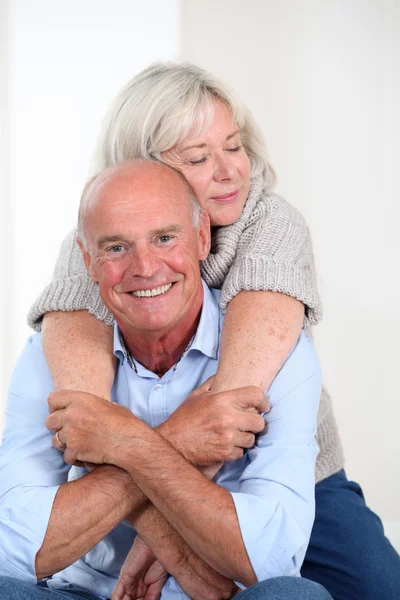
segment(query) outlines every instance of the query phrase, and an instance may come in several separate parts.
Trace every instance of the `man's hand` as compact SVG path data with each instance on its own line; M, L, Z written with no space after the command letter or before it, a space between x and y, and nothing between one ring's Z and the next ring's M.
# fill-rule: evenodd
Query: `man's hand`
M167 572L141 537L137 536L121 570L120 576L112 594L111 600L158 600L163 586L168 576ZM173 557L168 555L169 569L180 586L190 598L198 600L218 600L231 598L238 590L237 586L231 581L217 573L202 561L187 547L185 552L183 546L180 561L174 561Z
M121 570L119 578L111 596L111 600L158 600L161 594L162 588L169 574L155 557L150 549L140 536L137 536Z
M156 429L166 439L192 464L198 467L206 467L241 458L245 449L253 446L255 442L255 434L260 433L265 427L264 418L257 412L267 412L269 408L267 397L259 388L252 386L216 393L210 391L210 380L207 380L204 384L194 391L168 419Z
M46 427L55 434L52 442L54 447L64 452L64 459L69 464L77 464L78 461L97 464L112 463L112 455L116 448L122 447L127 435L127 431L135 418L128 408L108 401L88 393L68 390L51 393L48 400L50 414L46 421Z

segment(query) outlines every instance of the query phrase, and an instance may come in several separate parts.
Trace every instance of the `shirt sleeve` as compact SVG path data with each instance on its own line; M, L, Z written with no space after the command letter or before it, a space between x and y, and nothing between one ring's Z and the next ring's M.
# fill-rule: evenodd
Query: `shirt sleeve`
M40 331L42 319L45 313L53 311L71 311L86 310L110 326L113 322L113 316L105 306L100 297L98 284L92 281L86 269L80 249L76 241L76 230L72 230L63 242L51 283L47 286L28 312L28 325L36 331Z
M311 341L302 333L298 342L268 391L271 410L265 414L266 428L258 437L256 444L248 453L248 463L239 479L239 489L232 492L242 536L251 563L259 581L273 577L286 575L291 576L299 574L309 541L315 514L315 465L318 449L315 439L319 401L321 389L321 377L319 363Z
M41 349L40 336L35 335L28 341L15 369L11 382L6 407L6 420L0 452L0 574L36 583L35 564L35 557L44 540L54 500L60 484L64 483L67 479L70 466L65 463L61 453L51 446L52 434L45 428L45 420L48 415L47 396L53 389L51 378Z
M305 305L305 327L316 324L322 319L322 307L317 288L315 267L310 232L303 216L292 206L279 196L266 194L253 182L249 197L240 218L233 225L217 228L213 233L213 246L209 256L202 264L202 274L209 286L222 288L221 307L224 312L228 303L242 290L282 292L299 300Z

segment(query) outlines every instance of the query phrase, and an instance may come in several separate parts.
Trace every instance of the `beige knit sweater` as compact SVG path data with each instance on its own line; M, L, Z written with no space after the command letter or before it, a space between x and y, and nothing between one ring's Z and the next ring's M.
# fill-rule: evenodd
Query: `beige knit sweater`
M311 239L307 226L302 216L280 196L264 194L262 177L252 180L249 196L241 216L233 225L217 228L213 233L211 254L202 264L202 275L209 286L222 288L221 305L223 311L231 299L242 290L270 290L285 293L303 302L306 308L304 327L308 330L322 318L321 305L317 290ZM72 231L64 241L52 281L32 307L28 316L29 325L38 331L44 313L51 311L69 311L86 309L108 324L113 323L113 318L100 299L98 285L91 280L87 272L79 249L75 240L76 232ZM320 449L316 467L316 482L320 481L343 468L344 460L341 444L333 413L331 398L323 387L319 412L317 438Z

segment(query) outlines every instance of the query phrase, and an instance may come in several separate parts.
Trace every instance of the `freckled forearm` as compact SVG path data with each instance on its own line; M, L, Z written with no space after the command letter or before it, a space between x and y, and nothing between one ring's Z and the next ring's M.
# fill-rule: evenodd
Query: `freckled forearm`
M209 594L208 597L216 597L219 590L219 597L229 598L238 590L236 584L203 561L184 540L181 536L149 501L144 510L135 513L128 517L129 521L151 549L154 555L164 567L166 571L172 575L187 594L192 597L192 593L200 589Z
M75 481L69 482L61 485L55 498L44 541L36 556L35 568L38 579L51 575L60 570L67 567L89 551L120 522L134 510L139 510L145 498L133 483L129 474L114 466L107 465L98 467L91 473Z
M246 552L242 538L233 499L228 491L207 480L201 473L190 464L154 431L147 428L137 432L121 460L120 466L128 471L146 496L198 556L219 573L230 579L240 581L245 585L250 585L256 582L256 577Z
M280 368L299 337L303 322L304 314L304 305L291 297L276 292L248 291L242 291L229 303L224 321L221 339L221 355L217 372L212 384L212 391L221 391L249 385L256 385L266 392Z
M43 348L56 390L67 389L84 391L92 393L107 399L111 398L111 389L115 375L115 358L113 354L113 330L95 317L86 311L75 311L73 312L55 312L49 313L44 316L42 331Z

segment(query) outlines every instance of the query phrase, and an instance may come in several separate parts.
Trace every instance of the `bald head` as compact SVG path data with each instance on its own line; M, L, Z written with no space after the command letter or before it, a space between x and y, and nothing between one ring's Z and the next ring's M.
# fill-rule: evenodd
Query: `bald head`
M88 181L83 191L80 203L78 218L78 236L84 247L88 250L88 222L91 215L102 208L104 202L109 201L113 191L123 186L127 189L137 190L144 186L152 184L156 181L161 186L166 186L173 195L177 194L186 202L190 211L194 229L198 229L201 209L188 183L181 173L172 167L160 162L140 159L121 163L105 170Z

